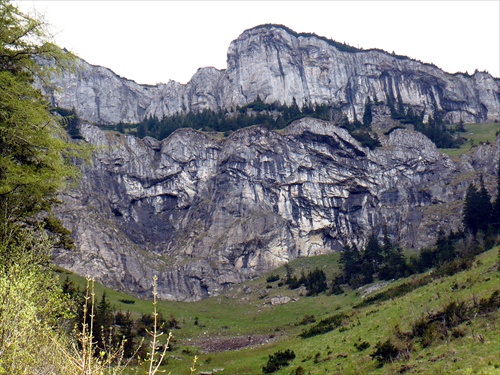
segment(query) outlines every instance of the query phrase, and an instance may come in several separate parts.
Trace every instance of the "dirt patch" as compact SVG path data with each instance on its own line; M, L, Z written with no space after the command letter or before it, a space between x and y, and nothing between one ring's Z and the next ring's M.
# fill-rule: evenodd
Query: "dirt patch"
M194 340L189 345L199 347L202 352L207 353L221 352L231 350L235 350L258 345L263 345L271 342L276 339L274 335L254 335L250 336L226 337L210 337Z

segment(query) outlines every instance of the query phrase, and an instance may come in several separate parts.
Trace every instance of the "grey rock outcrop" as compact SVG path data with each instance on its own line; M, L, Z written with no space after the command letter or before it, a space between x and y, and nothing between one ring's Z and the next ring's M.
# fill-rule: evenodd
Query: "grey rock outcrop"
M443 114L444 120L451 123L492 121L500 118L500 80L484 72L476 72L471 76L463 74L449 74L432 65L377 50L359 50L310 34L298 34L283 26L275 25L263 25L245 31L230 44L227 55L227 69L201 68L186 85L171 81L165 84L152 85L141 85L118 76L108 69L80 61L76 72L65 72L54 79L55 86L61 90L48 92L53 104L68 109L75 108L79 116L90 123L99 124L136 123L148 116L162 117L174 114L205 109L226 110L247 104L259 96L264 102L290 104L295 99L299 106L307 104L327 104L341 109L350 120L361 119L368 99L403 104L403 108L412 108L415 113L423 113L426 118L437 110Z
M467 160L455 161L440 153L424 135L409 130L397 129L381 139L383 146L372 151L363 147L344 130L329 122L306 118L295 122L280 132L257 126L242 129L221 140L188 128L179 130L161 142L149 138L141 139L105 131L91 125L82 125L82 134L96 149L93 165L85 167L80 187L65 194L58 214L74 236L78 250L70 252L61 250L54 256L57 264L82 274L91 274L108 286L139 295L148 295L153 275L158 275L159 297L166 299L192 301L219 293L227 287L256 276L298 257L322 254L341 249L344 244L361 244L372 230L380 232L385 224L394 239L414 247L428 244L439 229L457 228L460 224L461 200L476 167L493 176L500 149L500 136L495 145L484 145Z

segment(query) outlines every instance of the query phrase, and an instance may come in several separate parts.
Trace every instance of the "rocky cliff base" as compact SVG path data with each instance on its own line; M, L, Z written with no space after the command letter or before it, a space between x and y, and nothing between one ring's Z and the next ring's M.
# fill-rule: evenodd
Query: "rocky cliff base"
M242 129L225 138L219 138L189 129L178 130L162 142L149 138L141 139L112 132L104 132L93 125L83 125L81 131L85 139L96 148L93 164L85 167L80 187L66 193L58 214L73 234L78 250L55 253L55 263L83 275L90 274L105 285L140 296L149 293L152 275L158 275L159 297L163 299L193 301L217 294L226 287L243 281L284 264L292 259L340 250L346 244L361 244L371 232L381 235L384 225L394 240L413 248L430 244L440 228L446 230L459 228L461 220L461 201L470 182L477 178L477 172L484 173L487 180L493 175L500 155L500 136L494 145L482 145L471 155L455 161L440 153L426 137L410 130L397 129L381 137L382 147L371 150L363 147L344 130L329 122L304 117L279 132L258 126Z

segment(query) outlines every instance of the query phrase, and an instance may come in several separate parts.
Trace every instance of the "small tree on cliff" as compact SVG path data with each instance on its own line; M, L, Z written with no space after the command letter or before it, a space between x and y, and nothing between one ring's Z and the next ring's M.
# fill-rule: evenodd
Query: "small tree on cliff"
M467 190L464 203L463 216L463 224L465 229L475 234L479 231L484 231L491 225L493 217L493 207L491 203L491 198L484 185L483 177L481 177L479 190L471 183Z
M500 158L498 161L496 180L497 185L496 194L496 198L493 204L492 211L492 223L496 228L500 228Z

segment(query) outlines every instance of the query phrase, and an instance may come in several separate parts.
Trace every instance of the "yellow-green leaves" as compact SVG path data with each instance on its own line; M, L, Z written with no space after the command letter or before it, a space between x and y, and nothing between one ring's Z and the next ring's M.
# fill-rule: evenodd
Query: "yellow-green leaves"
M0 0L0 240L5 241L4 234L9 232L6 228L32 218L41 211L48 210L57 194L67 181L78 174L78 170L71 162L71 158L82 154L82 147L70 141L58 120L50 111L49 103L39 90L32 85L35 80L44 82L52 70L72 62L71 55L63 51L50 42L50 37L46 34L44 22L23 14L7 0ZM42 60L47 63L42 66L38 64Z

